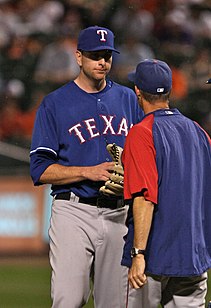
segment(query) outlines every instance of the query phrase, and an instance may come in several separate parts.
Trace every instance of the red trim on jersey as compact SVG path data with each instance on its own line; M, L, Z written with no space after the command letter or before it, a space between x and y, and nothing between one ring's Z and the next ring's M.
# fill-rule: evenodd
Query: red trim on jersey
M154 146L153 139L152 128L154 120L154 115L149 113L142 121L131 128L127 137L123 153L122 159L124 166L124 195L125 199L131 199L134 194L143 191L145 199L157 204L158 186L158 174L156 164L156 151Z

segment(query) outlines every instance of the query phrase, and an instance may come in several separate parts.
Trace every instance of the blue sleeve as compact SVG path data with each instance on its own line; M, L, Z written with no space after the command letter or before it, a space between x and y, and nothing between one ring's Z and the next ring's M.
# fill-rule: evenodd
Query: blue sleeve
M32 139L31 149L30 154L30 172L34 185L40 185L43 183L39 182L40 177L47 167L52 164L57 162L57 154L59 145L58 144L58 140L56 132L56 122L55 118L53 114L53 108L49 108L46 103L48 98L45 98L41 104L37 112Z
M51 101L46 97L41 104L37 112L35 122L33 134L32 138L31 151L30 153L34 153L36 151L41 149L47 151L54 153L56 156L59 146L57 134L57 125L54 105L52 101Z
M33 182L35 186L41 185L43 184L39 181L40 177L42 174L47 168L49 166L52 164L56 163L56 161L55 157L51 157L49 153L41 152L36 152L35 154L31 155L30 160L30 172Z

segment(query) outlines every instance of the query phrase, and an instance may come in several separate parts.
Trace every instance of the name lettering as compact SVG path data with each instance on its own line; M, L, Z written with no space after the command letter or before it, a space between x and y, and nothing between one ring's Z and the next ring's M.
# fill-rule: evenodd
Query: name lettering
M120 135L127 136L129 129L128 124L126 118L122 118L117 124L116 121L117 121L115 117L110 115L106 116L104 115L100 115L100 119L102 120L102 131L100 131L97 127L96 120L93 118L84 120L82 123L78 123L70 128L69 129L69 134L72 135L74 134L78 139L80 143L83 143L93 138L95 138L101 135ZM116 132L115 130L114 126L115 128L116 126Z

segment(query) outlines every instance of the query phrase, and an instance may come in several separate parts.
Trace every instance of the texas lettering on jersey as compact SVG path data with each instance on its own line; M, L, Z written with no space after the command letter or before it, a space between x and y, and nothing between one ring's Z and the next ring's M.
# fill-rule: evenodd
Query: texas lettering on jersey
M116 119L115 116L109 115L99 115L101 120L103 121L104 128L103 129L101 133L97 128L96 124L96 120L94 118L90 118L83 121L83 123L78 123L71 127L69 130L70 135L74 134L79 139L80 143L83 143L87 141L84 133L82 132L88 132L89 136L89 140L93 138L97 137L101 135L111 134L112 135L122 135L127 136L129 129L133 126L128 127L128 123L126 118L123 117L119 123L118 124L118 129L115 131L113 124Z

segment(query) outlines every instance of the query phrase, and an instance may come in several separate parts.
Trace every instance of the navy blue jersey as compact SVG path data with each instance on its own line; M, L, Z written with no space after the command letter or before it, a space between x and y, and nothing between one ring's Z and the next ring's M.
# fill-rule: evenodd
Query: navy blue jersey
M211 216L211 142L209 137L199 125L181 114L177 109L164 109L147 114L142 121L130 130L123 154L123 161L125 169L125 177L124 186L126 199L130 199L136 193L143 192L145 199L155 203L154 216L146 250L146 272L157 275L178 276L185 276L200 275L211 267L211 226L210 222ZM126 242L122 264L131 266L130 250L133 244L133 220L130 210L129 225L129 231Z
M51 93L44 98L38 110L35 123L30 154L31 160L30 169L32 178L35 185L40 185L39 179L41 175L49 165L56 163L66 166L91 166L112 160L106 149L106 143L115 143L123 148L129 129L143 117L143 111L139 108L134 91L111 81L107 81L107 86L101 91L97 93L87 93L80 88L72 81ZM71 191L80 197L93 197L98 195L98 191L102 183L87 180L77 183L73 183L69 185L52 185L52 195L62 192Z

